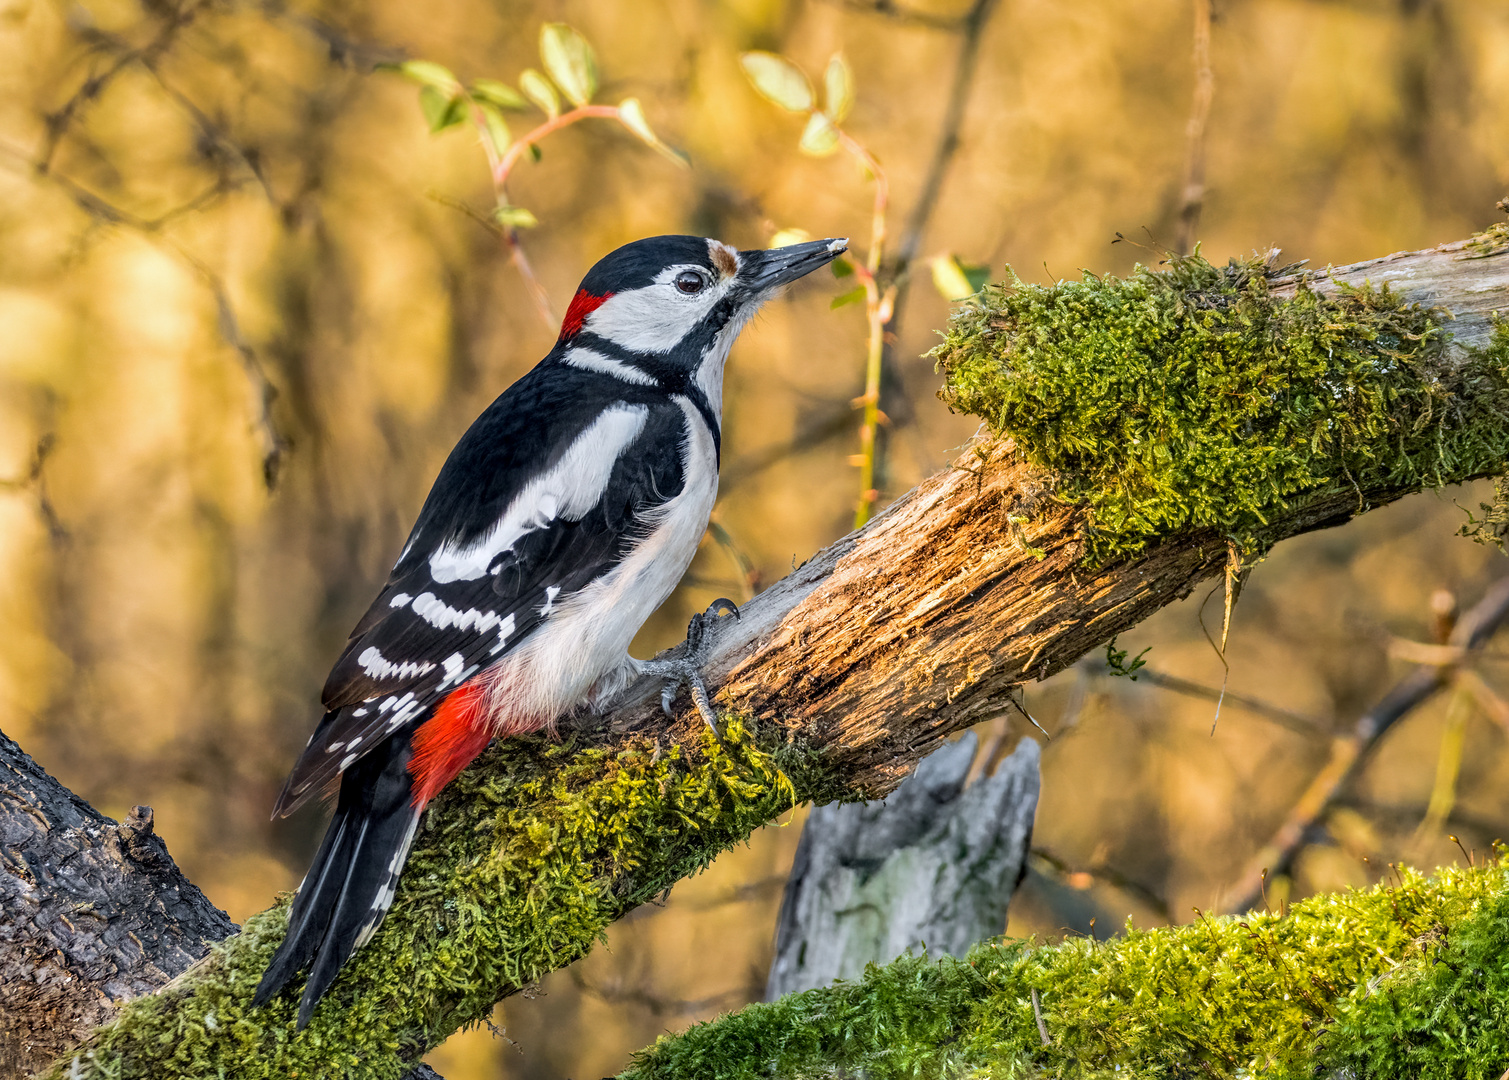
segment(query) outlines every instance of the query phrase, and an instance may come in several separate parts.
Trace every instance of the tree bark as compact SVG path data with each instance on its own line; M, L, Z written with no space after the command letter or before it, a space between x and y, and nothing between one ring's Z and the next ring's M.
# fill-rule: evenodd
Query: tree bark
M159 989L204 955L211 944L235 932L238 927L180 872L154 828L152 809L137 805L122 824L105 817L42 770L15 742L0 733L0 1080L23 1080L51 1063L112 1015L121 1002ZM423 1065L411 1074L411 1080L440 1080Z
M1137 557L1088 569L1082 558L1083 511L1051 498L1052 477L1019 460L1008 440L978 447L748 604L739 620L721 619L706 674L720 706L781 730L819 760L824 780L794 791L796 798L877 797L891 790L947 735L1003 711L1014 686L1051 675L1224 570L1227 539L1210 531L1171 536ZM499 800L529 798L546 808L573 797L571 785L485 788L488 768L508 770L527 756L549 775L564 775L575 758L495 747L438 805L414 849L431 876L401 897L382 933L337 984L370 995L363 1013L332 1013L320 1033L319 1054L338 1054L358 1045L395 1047L389 1059L365 1058L374 1076L396 1076L428 1046L520 986L485 956L466 956L488 975L485 986L446 984L427 993L383 985L380 965L393 955L428 964L427 954L384 951L416 927L440 927L438 943L454 955L494 922L473 923L464 936L447 913L464 900L481 920L517 917L517 904L549 901L528 891L556 886L518 883L527 896L458 896L497 856L474 846L491 829L528 827ZM661 784L661 800L694 800L646 809L641 795L602 787L609 811L670 815L678 824L647 842L640 833L614 835L593 851L591 867L553 862L552 871L598 882L570 895L597 905L591 918L612 919L669 885L754 826L750 798L729 785L679 789ZM1317 274L1318 287L1388 281L1407 299L1448 310L1456 319L1450 356L1461 362L1491 338L1491 311L1509 306L1509 257L1458 243ZM244 1062L256 1024L270 1063L315 1045L289 1040L273 1007L242 1013L250 970L269 947L269 919L261 920L262 936L244 934L200 969L201 982L162 1003L151 1024L195 1019L200 987L237 1014L241 1041L197 1030L205 1061ZM688 707L669 721L658 712L659 687L645 684L579 745L602 755L603 769L666 767L660 755L665 737L686 742L701 726ZM1417 490L1412 484L1324 494L1276 508L1262 540L1267 542L1339 523ZM509 961L517 972L562 966L589 948L594 932L567 946L552 940ZM144 1060L161 1027L119 1032L113 1060ZM790 800L766 793L756 816L777 814ZM608 815L572 818L590 830ZM557 831L552 845L578 840Z
M832 804L815 808L805 822L778 919L775 953L767 985L766 1000L861 975L868 964L889 962L909 950L962 957L972 945L1004 933L1010 899L1024 874L1040 786L1038 745L1028 738L994 772L965 787L979 743L973 731L933 753L883 802Z

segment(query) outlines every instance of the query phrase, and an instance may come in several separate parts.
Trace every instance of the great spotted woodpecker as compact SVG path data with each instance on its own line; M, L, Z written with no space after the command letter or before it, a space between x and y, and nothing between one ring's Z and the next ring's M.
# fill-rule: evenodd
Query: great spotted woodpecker
M482 412L446 460L382 591L353 631L322 692L325 713L288 779L273 813L281 817L340 780L335 816L291 907L288 931L254 995L261 1005L307 968L297 1024L301 1029L349 956L370 938L388 910L425 805L495 738L547 729L575 710L603 703L642 673L670 677L666 699L685 678L709 720L694 666L636 661L625 652L633 635L679 583L707 526L718 484L723 371L734 338L773 291L836 258L847 246L842 238L748 252L695 236L662 236L629 243L598 262L581 282L551 353Z

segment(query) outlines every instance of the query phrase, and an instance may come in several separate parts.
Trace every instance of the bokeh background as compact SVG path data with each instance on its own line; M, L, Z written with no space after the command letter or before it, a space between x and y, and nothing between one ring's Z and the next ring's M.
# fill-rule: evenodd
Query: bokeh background
M475 415L553 342L497 235L459 209L492 201L481 150L465 128L430 136L409 83L372 66L405 55L508 81L533 64L541 21L567 20L595 44L607 101L638 95L653 126L693 162L682 172L608 122L558 133L514 176L513 196L541 220L522 241L558 313L595 257L639 235L692 231L755 247L786 226L821 235L868 235L871 187L850 161L797 154L800 121L753 94L736 62L741 49L782 50L815 72L841 48L857 73L858 102L846 125L888 168L896 227L912 212L939 139L969 0L681 0L520 2L0 0L0 726L73 789L113 816L147 803L182 868L239 921L297 882L324 823L319 811L271 824L266 813L314 718L322 677L389 566L445 453ZM1303 717L1288 728L1228 702L1214 735L1212 702L1105 675L1102 657L1027 692L1048 731L1033 870L1012 908L1011 933L1054 935L1188 919L1214 906L1323 762L1329 742L1407 668L1389 657L1390 636L1429 640L1432 594L1444 589L1469 605L1509 562L1453 534L1483 489L1419 496L1334 531L1285 544L1257 569L1235 615L1229 687ZM1216 0L1199 238L1217 260L1273 246L1322 266L1460 238L1491 222L1509 175L1509 3L1504 0ZM1044 280L1129 269L1178 239L1189 171L1199 0L999 0L986 7L960 140L918 249ZM450 1080L604 1076L637 1046L761 995L780 893L801 813L612 929L607 947L496 1011L496 1029L461 1033L431 1058ZM727 384L724 489L715 517L732 543L706 542L684 585L639 637L640 656L677 641L690 614L718 595L745 597L848 530L856 489L854 396L863 389L863 307L828 308L847 285L822 275L773 304L736 347ZM1445 697L1404 721L1297 868L1290 895L1376 880L1393 860L1433 865L1459 856L1445 832L1478 849L1509 830L1509 737L1479 709L1450 720ZM883 502L943 465L977 425L940 407L927 351L949 311L924 276L907 293L887 381ZM1199 629L1199 594L1123 637L1156 670L1214 688L1223 668ZM1451 730L1466 740L1460 773L1437 778L1438 749ZM1509 684L1503 646L1482 672L1492 686ZM1003 717L990 725L1006 746L1031 730ZM1433 790L1450 815L1420 830Z

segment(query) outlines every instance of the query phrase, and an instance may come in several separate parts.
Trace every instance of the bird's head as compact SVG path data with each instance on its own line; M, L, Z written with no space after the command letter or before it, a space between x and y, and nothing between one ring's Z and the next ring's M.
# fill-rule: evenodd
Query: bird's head
M558 347L585 350L654 374L676 370L706 378L710 364L716 367L718 379L733 339L759 307L781 287L832 261L847 249L847 239L820 240L773 249L741 251L716 240L692 236L670 235L640 239L617 249L599 261L584 278L563 321Z

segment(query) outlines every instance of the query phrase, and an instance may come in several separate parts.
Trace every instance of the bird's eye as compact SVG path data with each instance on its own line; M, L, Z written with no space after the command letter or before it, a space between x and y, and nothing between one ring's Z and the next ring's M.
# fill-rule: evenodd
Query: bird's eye
M684 271L675 278L675 284L679 291L689 295L698 293L705 287L706 281L703 275L692 271Z

